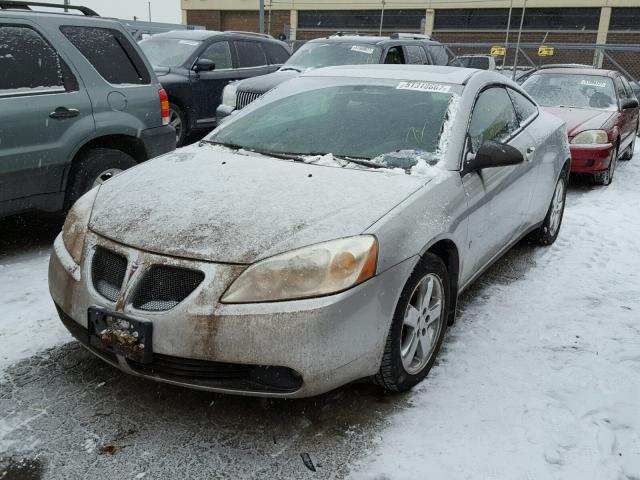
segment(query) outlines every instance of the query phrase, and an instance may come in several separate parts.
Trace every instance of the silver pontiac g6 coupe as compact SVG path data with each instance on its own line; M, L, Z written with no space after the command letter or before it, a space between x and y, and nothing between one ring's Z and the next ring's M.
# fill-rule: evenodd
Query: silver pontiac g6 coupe
M515 84L495 72L459 68L388 66L332 67L313 71L279 86L229 120L199 143L137 166L85 194L73 207L51 253L49 276L50 291L64 325L95 355L128 373L166 383L219 392L276 397L302 397L320 394L355 380L369 378L390 391L406 391L422 380L432 367L448 325L453 323L458 295L493 262L526 234L547 245L556 240L562 220L570 161L566 129L561 120L544 112Z

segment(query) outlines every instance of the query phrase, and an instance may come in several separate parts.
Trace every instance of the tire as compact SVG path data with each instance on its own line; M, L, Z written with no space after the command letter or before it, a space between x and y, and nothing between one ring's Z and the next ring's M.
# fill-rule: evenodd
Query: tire
M617 147L608 167L604 172L600 172L593 175L593 181L595 185L606 186L610 185L613 179L614 174L617 163L618 157L619 152Z
M558 180L546 215L542 225L531 234L531 238L538 243L542 245L550 245L554 243L559 233L563 218L566 202L566 198L568 179L568 172L563 172Z
M407 391L424 379L432 367L442 343L447 326L449 309L451 305L449 275L442 259L428 252L420 261L405 284L396 308L387 337L383 357L379 371L374 378L374 382L388 391L399 392ZM438 301L440 306L438 319L424 314L430 309L432 313L436 311ZM432 284L430 300L424 305L423 300L429 290L428 285ZM416 348L411 348L416 340ZM411 323L418 327L410 327Z
M96 148L85 151L81 154L76 161L72 169L67 191L66 204L68 208L82 195L95 186L107 180L118 173L131 167L137 164L136 160L122 151L113 149L101 148Z
M176 132L176 147L180 147L184 144L186 137L187 133L186 126L187 128L186 116L181 108L177 105L173 103L169 103L169 124L175 128Z
M621 160L627 161L631 160L634 154L635 149L635 145L638 133L638 125L633 135L632 143L631 144L627 149L625 153L621 158Z

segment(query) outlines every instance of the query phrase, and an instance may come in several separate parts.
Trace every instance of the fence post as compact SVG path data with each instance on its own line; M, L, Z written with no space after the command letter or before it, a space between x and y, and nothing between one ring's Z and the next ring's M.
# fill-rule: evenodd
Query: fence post
M601 10L596 43L598 45L603 45L607 43L607 37L610 23L611 13L611 7L602 7ZM594 68L602 68L603 62L603 48L595 48L594 53L593 64Z

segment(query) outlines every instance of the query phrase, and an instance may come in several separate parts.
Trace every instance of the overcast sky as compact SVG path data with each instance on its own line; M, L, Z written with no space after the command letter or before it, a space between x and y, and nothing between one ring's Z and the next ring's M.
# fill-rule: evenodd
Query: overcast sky
M71 5L83 5L93 9L102 16L114 17L128 19L132 19L135 15L140 20L148 21L148 0L71 0ZM171 23L181 23L181 19L180 0L150 0L151 6L151 21ZM49 3L55 3L62 4L64 0L43 0Z

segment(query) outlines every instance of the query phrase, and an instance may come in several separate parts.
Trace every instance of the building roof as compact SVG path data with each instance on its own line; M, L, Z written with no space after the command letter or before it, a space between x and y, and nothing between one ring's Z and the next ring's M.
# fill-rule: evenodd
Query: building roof
M458 84L464 84L469 78L481 70L455 67L426 65L386 65L370 65L336 66L328 67L312 70L303 74L306 77L358 77L384 79L400 79L404 80L447 83Z

